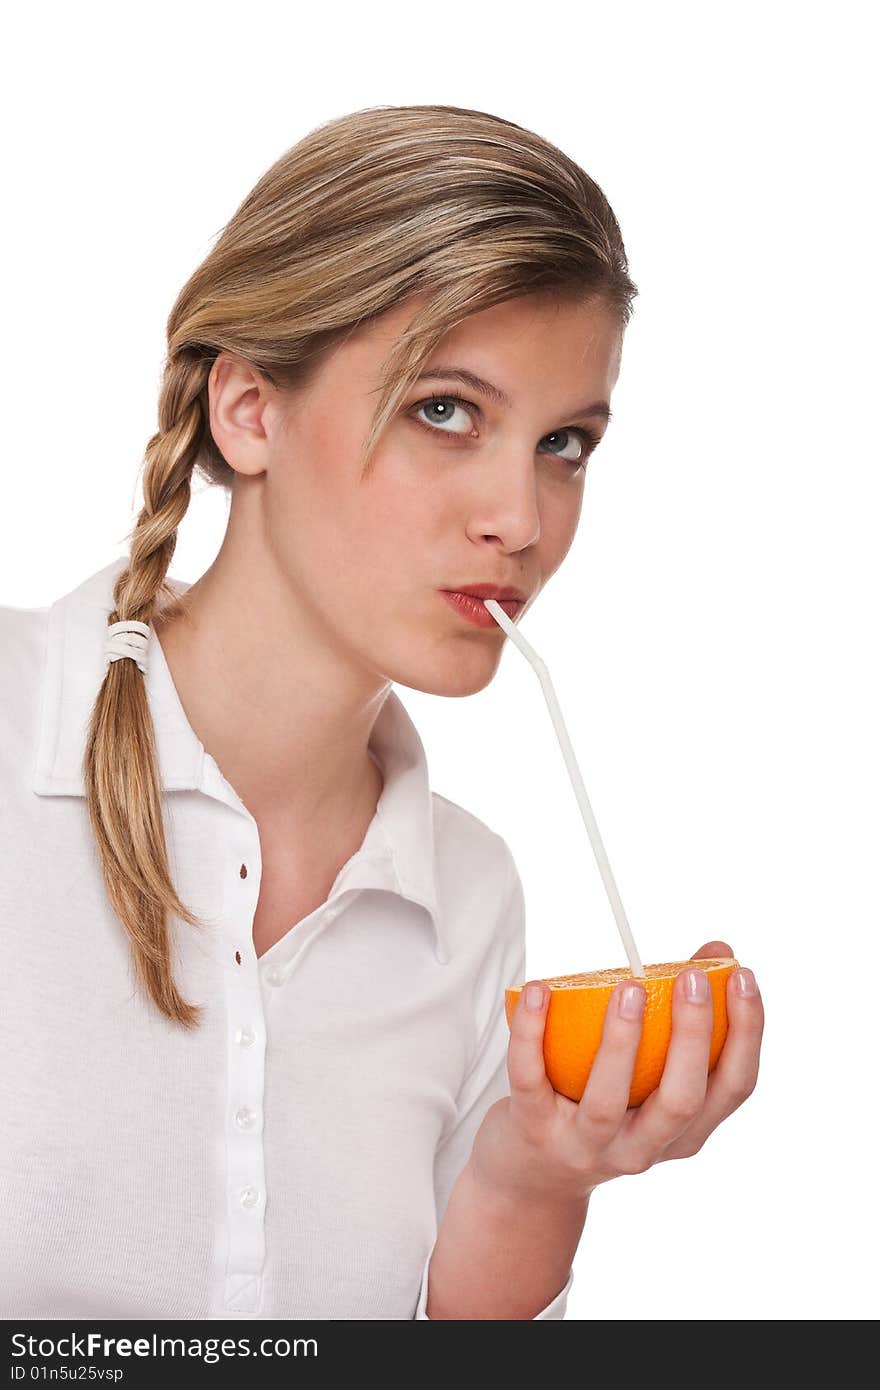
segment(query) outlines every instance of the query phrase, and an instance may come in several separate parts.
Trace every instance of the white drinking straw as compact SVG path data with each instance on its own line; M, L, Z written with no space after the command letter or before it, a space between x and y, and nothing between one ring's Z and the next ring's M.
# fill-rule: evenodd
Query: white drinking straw
M555 693L547 666L523 636L516 625L496 600L483 599L484 604L534 668L539 679L599 869L631 968L632 975L645 978L645 974L611 870Z

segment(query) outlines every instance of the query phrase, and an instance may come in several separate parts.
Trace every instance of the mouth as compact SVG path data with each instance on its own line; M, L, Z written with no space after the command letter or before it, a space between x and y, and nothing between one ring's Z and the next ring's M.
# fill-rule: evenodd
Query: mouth
M483 602L483 596L476 595L470 591L439 590L440 595L466 620L480 627L500 629L500 625ZM524 608L526 601L514 598L497 598L496 600L507 615L514 621ZM496 597L491 593L486 593L485 597Z

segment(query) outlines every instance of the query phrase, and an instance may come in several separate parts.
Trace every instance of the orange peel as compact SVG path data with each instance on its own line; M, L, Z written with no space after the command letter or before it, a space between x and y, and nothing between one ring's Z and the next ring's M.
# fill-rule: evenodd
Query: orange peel
M703 969L709 980L713 1009L713 1023L709 1055L708 1072L715 1067L728 1031L726 996L727 979L739 963L732 957L715 957L646 965L644 978L634 977L629 966L547 978L543 982L552 990L546 1009L543 1049L546 1074L554 1090L577 1102L583 1095L601 1039L606 1010L614 988L621 983L636 978L645 987L646 999L640 1042L633 1069L628 1105L639 1106L660 1083L671 1037L673 988L678 974L687 969ZM510 1027L523 985L505 989L505 1013Z

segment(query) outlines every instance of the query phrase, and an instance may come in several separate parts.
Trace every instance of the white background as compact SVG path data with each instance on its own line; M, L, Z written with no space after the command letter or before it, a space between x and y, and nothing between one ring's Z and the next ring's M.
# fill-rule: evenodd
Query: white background
M14 8L0 94L7 207L0 226L4 274L4 459L0 513L0 603L43 606L122 553L141 500L135 485L145 443L153 431L166 316L179 289L262 171L318 122L367 105L437 102L482 108L531 128L563 148L601 184L619 218L639 296L627 335L611 430L588 471L580 531L563 565L522 628L548 665L623 901L644 961L676 959L721 936L756 973L768 1013L759 1088L693 1158L604 1186L595 1194L576 1261L569 1319L842 1319L875 1317L878 848L878 524L876 110L869 4L542 4L534 16L505 7L369 5L340 21L335 7L210 3ZM496 680L473 699L447 700L397 687L426 743L434 789L472 811L509 840L526 887L530 977L624 962L615 924L534 671L508 642ZM223 537L226 498L201 487L182 526L171 574L192 581L209 565Z

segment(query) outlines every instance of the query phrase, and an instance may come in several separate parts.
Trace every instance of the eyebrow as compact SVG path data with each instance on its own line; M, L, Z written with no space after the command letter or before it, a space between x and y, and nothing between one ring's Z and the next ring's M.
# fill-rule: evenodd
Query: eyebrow
M499 405L510 407L512 403L508 395L498 387L468 370L458 367L435 364L418 375L417 380L429 379L452 379L460 382ZM600 417L609 422L613 418L609 403L601 399L571 413L572 418Z

